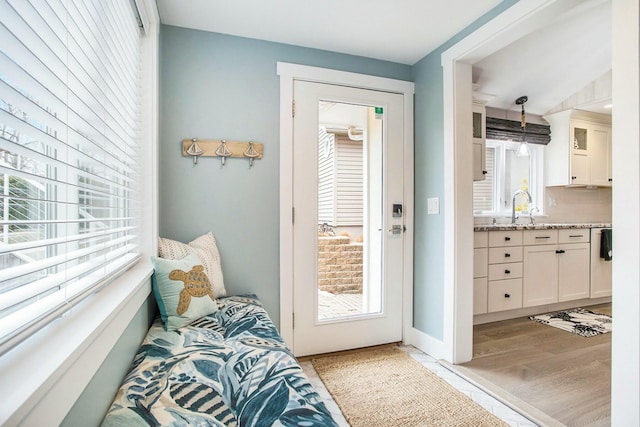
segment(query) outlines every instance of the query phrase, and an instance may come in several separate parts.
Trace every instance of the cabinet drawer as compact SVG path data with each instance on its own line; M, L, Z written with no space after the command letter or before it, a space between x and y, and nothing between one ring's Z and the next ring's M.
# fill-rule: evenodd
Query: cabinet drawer
M474 315L487 313L487 277L474 279L473 300L473 313Z
M522 230L513 230L511 231L491 231L489 234L489 247L519 246L522 245Z
M492 312L522 308L522 279L508 279L510 280L488 281L488 312Z
M572 243L589 243L590 239L589 235L591 230L584 228L586 229L562 229L558 230L559 234L559 244Z
M518 247L511 247L493 248L489 248L489 264L494 264L516 262L521 262L523 258L522 246Z
M488 232L486 231L477 231L475 232L474 233L474 248L484 248L488 247Z
M495 280L503 280L507 279L520 278L522 277L523 265L520 261L515 263L495 264L489 266L488 278L492 281Z
M488 248L480 248L474 249L473 272L473 278L483 277L487 277L488 257Z
M558 229L551 229L549 230L525 230L523 238L525 246L536 245L541 245L556 244L558 241Z

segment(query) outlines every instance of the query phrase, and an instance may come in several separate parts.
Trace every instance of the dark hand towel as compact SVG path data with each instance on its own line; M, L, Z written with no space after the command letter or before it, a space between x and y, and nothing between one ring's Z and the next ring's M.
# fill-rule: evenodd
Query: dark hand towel
M612 260L612 229L602 229L601 232L600 253L600 257L607 261Z

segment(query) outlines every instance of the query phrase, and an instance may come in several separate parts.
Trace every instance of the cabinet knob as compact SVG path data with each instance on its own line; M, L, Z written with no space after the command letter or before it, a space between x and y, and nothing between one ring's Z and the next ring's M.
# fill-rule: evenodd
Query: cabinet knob
M572 176L571 179L574 180L578 178L576 176Z
M504 257L505 256L507 258L509 258L511 256L510 253L505 253Z
M504 294L505 298L510 298L510 294L506 293Z
M506 274L510 274L511 273L510 270L505 270L504 273Z
M612 182L612 178L610 178L609 177L608 182Z
M505 241L509 241L512 239L509 237L505 237L504 239Z
M488 173L488 171L482 171L483 176L484 175Z

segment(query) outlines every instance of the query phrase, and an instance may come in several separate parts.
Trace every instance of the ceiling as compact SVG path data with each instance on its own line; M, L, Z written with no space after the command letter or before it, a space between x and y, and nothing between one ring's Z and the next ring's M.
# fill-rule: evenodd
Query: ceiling
M522 38L503 49L481 60L473 65L473 78L477 92L492 95L487 106L505 110L521 110L514 102L519 97L525 95L529 97L525 106L527 112L541 115L552 110L567 99L603 76L611 69L611 36L612 30L610 1L596 0L586 0L577 7L558 17L544 28ZM583 92L580 97L576 97L577 108L600 111L601 105L588 105L604 92L600 91L597 95Z
M177 26L350 54L413 65L491 8L499 4L500 0L404 0L401 5L385 0L326 0L322 2L291 0L242 0L233 2L218 0L157 0L162 23ZM557 17L544 28L528 35L473 65L473 79L477 91L490 95L487 106L503 110L520 111L514 100L523 95L529 96L525 106L527 113L542 115L559 107L568 98L584 100L584 88L611 70L611 0L584 0L571 10ZM562 105L602 112L602 103L593 105L594 97L586 96L589 105Z
M161 21L165 24L269 41L320 49L413 65L486 12L501 2L501 0L405 0L398 2L383 0L325 0L320 2L293 0L241 0L237 1L219 0L157 0Z

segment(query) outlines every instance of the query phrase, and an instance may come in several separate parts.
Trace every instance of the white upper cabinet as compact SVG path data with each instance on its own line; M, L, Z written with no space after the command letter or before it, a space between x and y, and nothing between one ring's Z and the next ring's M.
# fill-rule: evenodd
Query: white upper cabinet
M585 112L574 110L568 110L543 117L551 124L551 141L546 148L545 159L545 186L595 186L608 187L612 186L611 175L611 117L606 115Z

